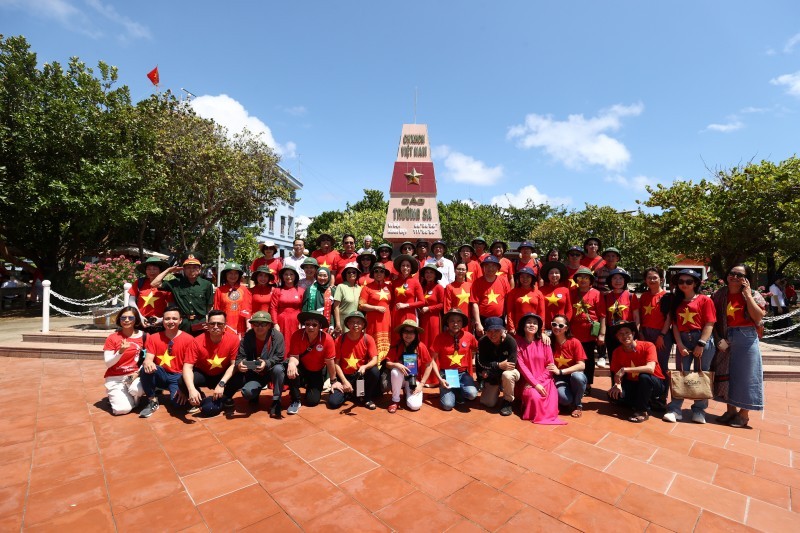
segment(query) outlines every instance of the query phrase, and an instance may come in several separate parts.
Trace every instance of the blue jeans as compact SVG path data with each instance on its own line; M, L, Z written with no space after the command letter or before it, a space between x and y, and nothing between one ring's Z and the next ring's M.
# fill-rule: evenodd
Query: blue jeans
M688 332L681 332L681 340L685 348L689 350L690 356L682 356L676 353L676 364L684 371L709 371L715 350L713 338L709 338L708 342L703 351L701 358L696 358L691 354L701 336L701 331L696 330ZM668 412L680 413L683 403L683 399L672 399L668 405ZM693 412L703 412L708 406L708 400L695 400L691 408Z
M442 409L446 411L452 410L457 403L462 403L466 400L473 400L477 397L478 393L475 383L471 375L465 372L459 372L459 379L461 388L448 389L440 386L440 401ZM444 377L442 372L442 378Z
M587 377L583 372L577 371L569 375L553 377L557 388L559 405L568 406L582 407L582 400L587 384Z
M147 373L142 369L140 375L140 379L145 395L149 398L154 398L156 389L157 388L169 390L170 398L174 403L175 396L179 389L182 381L182 373L171 373L165 370L162 366L158 365L155 372L151 373Z

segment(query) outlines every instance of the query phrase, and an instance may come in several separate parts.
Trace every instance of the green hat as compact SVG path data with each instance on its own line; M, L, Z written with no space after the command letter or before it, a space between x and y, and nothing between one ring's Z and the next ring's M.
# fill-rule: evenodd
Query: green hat
M274 323L269 312L263 311L258 311L253 314L249 320L251 323L255 322L270 323Z
M428 270L432 270L435 274L435 278L437 282L442 279L442 274L434 265L434 263L427 263L419 269L420 275L420 280L422 280L424 275L423 271Z
M408 246L415 250L416 249L416 245L413 243L409 241L405 241L400 244L399 248L401 251L403 247Z
M350 328L349 321L355 318L363 320L366 325L366 321L364 314L358 311L354 311L345 316L343 322L345 327Z
M329 322L327 318L320 312L316 311L306 311L298 314L298 321L301 325L307 320L317 320L320 325L320 329L327 329L329 326Z
M471 252L473 256L477 256L476 251L474 247L470 243L467 243L460 245L458 249L459 253L464 247L468 248Z
M273 270L271 269L266 265L260 265L255 271L253 277L255 278L257 277L259 273L265 273L269 275L270 277L274 279L275 274Z
M390 272L389 271L384 264L380 262L375 262L371 267L370 272L373 273L377 270L381 270L388 274Z
M419 269L419 263L417 259L410 255L406 254L402 254L394 258L393 263L396 271L399 273L401 264L404 261L409 261L411 265L411 275L415 274Z
M494 248L497 244L501 245L503 249L503 253L507 252L508 247L507 243L501 240L494 240L489 247L490 249L494 249Z
M382 249L388 249L390 253L390 257L393 252L393 248L390 244L386 243L382 243L382 244L375 248L376 255Z
M226 276L227 272L232 270L239 272L240 279L244 271L241 266L234 262L229 262L224 265L220 275L223 280Z
M167 262L163 260L156 257L148 257L145 262L138 264L136 268L139 272L145 274L147 266L154 265L160 268L161 271L165 270L169 266Z
M573 276L573 279L579 276L583 275L588 276L590 277L592 282L594 282L595 278L595 276L593 272L589 268L585 267L582 267L577 270Z
M606 253L612 252L615 253L621 258L621 253L619 249L615 247L609 247L605 249L601 252L601 257L604 257Z
M462 320L462 328L470 323L467 315L463 311L458 308L453 308L446 312L443 316L443 320L444 324L448 324L449 317L454 316L459 316Z
M319 264L316 258L311 257L307 257L301 264L301 268L304 266L309 266L307 265L314 266L315 268L319 268Z
M471 244L473 244L477 242L482 243L486 246L488 246L488 244L484 237L483 236L480 236L476 237L471 240Z
M356 262L360 265L361 265L361 261L366 258L371 260L370 266L372 266L376 261L377 263L377 258L375 254L370 252L365 252L361 254L359 254L356 258Z

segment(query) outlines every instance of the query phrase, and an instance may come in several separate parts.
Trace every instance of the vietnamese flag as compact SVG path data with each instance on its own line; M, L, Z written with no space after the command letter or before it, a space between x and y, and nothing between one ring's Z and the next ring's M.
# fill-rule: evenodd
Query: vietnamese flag
M148 73L147 74L148 79L155 85L158 86L160 80L159 76L158 67L156 66L155 68Z

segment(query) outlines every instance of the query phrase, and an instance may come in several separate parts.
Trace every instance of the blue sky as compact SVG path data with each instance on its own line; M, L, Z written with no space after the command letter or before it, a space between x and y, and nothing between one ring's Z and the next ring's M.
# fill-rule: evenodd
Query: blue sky
M388 189L403 122L414 122L414 92L418 91L417 122L429 124L440 200L469 199L485 203L523 202L526 198L579 208L586 202L628 209L647 196L643 185L709 177L709 171L756 159L782 160L796 153L800 130L800 7L796 1L554 2L435 1L400 3L353 1L236 2L202 1L189 2L82 0L0 0L1 31L7 35L25 35L42 63L77 56L92 66L101 59L120 68L120 78L138 102L155 89L144 75L158 64L162 89L191 91L197 111L236 129L246 124L258 131L283 155L283 165L305 182L296 214L310 216L359 200L364 188Z

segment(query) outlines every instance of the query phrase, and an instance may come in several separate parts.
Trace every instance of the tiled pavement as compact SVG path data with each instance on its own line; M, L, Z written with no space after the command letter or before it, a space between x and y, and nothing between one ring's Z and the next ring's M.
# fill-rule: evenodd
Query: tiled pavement
M263 410L251 414L239 398L234 418L182 419L162 408L150 419L110 416L104 396L102 362L0 358L0 531L226 531L246 529L261 531L319 530L513 531L612 530L617 531L734 531L739 530L796 531L800 496L800 383L767 383L767 411L745 431L718 425L668 424L654 418L639 426L617 418L619 411L598 399L589 399L584 417L561 427L544 427L490 413L474 405L468 413L439 411L435 393L420 413L355 410L329 411L323 406L302 409L298 416L272 421ZM711 413L720 413L723 407L712 402Z

